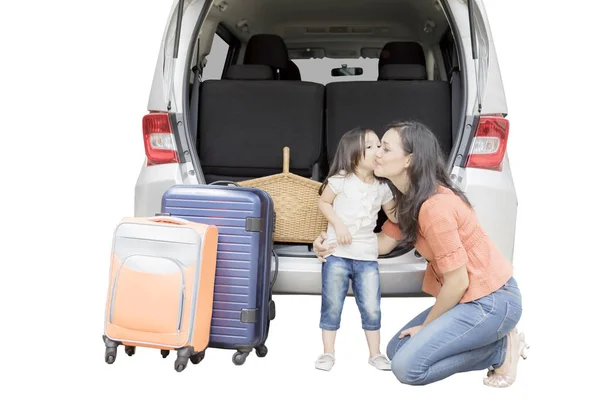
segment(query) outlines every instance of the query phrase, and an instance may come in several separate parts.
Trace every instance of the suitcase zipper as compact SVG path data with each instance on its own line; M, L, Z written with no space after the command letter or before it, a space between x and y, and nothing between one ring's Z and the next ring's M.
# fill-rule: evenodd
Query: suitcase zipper
M179 309L178 323L177 332L179 334L181 330L182 320L183 316L183 312L185 297L185 286L184 275L184 271L183 267L179 265L180 264L176 262L176 264L180 267L182 280L181 281L181 291Z
M179 261L175 259L163 257L170 260L176 264L180 270L181 274L181 287L180 296L179 309L177 329L177 334L179 334L181 330L182 321L183 317L183 312L185 297L185 267L181 265Z

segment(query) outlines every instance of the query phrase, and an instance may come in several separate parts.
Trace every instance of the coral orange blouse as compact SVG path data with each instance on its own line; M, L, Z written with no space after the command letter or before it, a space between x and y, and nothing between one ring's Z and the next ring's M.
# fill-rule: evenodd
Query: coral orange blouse
M470 285L459 302L468 302L485 296L497 290L509 280L513 273L513 267L482 229L473 210L448 188L438 185L438 192L425 201L420 210L418 220L419 226L415 248L428 262L422 288L424 292L436 297L443 284L443 274L466 265ZM402 238L399 226L387 220L382 229L383 233L397 240Z

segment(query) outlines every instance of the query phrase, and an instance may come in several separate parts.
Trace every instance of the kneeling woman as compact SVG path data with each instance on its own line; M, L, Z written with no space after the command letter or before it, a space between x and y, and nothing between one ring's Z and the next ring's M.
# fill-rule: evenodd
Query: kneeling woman
M423 385L441 380L456 373L489 369L483 384L496 387L510 386L516 379L517 363L520 356L524 358L525 336L517 332L516 325L522 314L521 294L513 273L512 264L504 257L481 227L467 198L453 187L446 171L438 142L432 132L421 123L408 122L392 124L382 138L382 146L377 153L375 175L389 179L397 191L396 225L387 220L378 236L380 254L387 253L400 243L414 247L428 261L422 290L436 298L434 305L418 315L400 329L387 345L387 354L391 361L392 371L400 382L413 385ZM324 233L313 242L318 258L330 253L332 249L323 247Z

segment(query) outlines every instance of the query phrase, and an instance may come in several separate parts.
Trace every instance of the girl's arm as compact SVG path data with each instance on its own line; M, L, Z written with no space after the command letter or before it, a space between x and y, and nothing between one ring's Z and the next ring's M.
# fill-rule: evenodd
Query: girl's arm
M327 185L319 199L319 209L335 229L338 243L342 245L349 244L351 243L351 236L346 226L333 209L333 202L336 196L336 195L331 189L329 185Z
M390 253L398 244L399 240L384 231L377 233L378 249L378 254L382 255ZM326 232L322 232L313 242L313 251L315 251L319 260L323 262L325 261L324 257L332 253L336 246L333 244L327 247L323 244L327 238ZM391 225L393 230L393 227L398 227L395 225ZM398 234L400 232L398 228Z
M396 202L393 200L382 205L382 208L386 215L388 219L392 222L396 224L398 223L398 221L395 214L396 208Z
M319 209L330 223L335 227L343 224L340 218L335 212L333 208L333 202L336 196L336 195L331 189L329 185L327 185L324 190L319 200Z
M382 205L381 206L387 217L389 221L395 224L398 224L398 220L396 216L396 200L394 195L390 188L386 183L381 186L383 189Z

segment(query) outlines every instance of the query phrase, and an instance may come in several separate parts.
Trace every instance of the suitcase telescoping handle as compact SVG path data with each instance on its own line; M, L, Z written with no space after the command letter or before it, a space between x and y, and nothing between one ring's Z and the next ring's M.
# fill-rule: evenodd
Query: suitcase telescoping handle
M169 223L177 225L189 225L190 221L183 219L184 218L173 217L167 214L160 214L160 213L155 216L146 218L150 221L160 223Z

